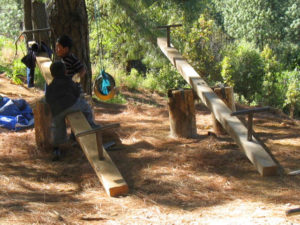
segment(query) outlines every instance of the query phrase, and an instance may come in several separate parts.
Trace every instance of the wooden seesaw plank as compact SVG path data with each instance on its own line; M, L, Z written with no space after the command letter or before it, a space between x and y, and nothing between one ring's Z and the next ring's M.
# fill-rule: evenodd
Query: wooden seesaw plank
M253 164L262 176L276 175L278 171L278 167L277 165L270 156L258 142L254 137L252 141L248 141L247 138L248 130L236 116L231 116L232 111L228 108L225 104L213 91L193 68L181 55L178 50L173 47L167 47L167 39L161 37L157 39L157 43L160 48L170 61L177 69L181 74L186 81L190 84L202 101L213 113L215 117L220 123L223 127L228 133L235 141L248 158Z
M36 63L38 66L47 84L50 84L52 80L52 77L50 71L50 66L52 62L49 57L48 57L46 53L39 53L38 57L37 55L36 58Z
M99 161L98 154L98 150L97 145L96 134L90 134L77 138L77 139L87 158L95 171L102 184L106 191L109 196L117 196L128 192L128 187L125 181L117 168L104 148L102 146L104 159ZM91 128L84 115L80 112L76 112L68 115L67 118L71 126L72 131L74 132L75 136L79 133L92 129Z
M92 167L96 173L106 192L109 196L113 197L124 194L128 193L128 186L117 168L106 151L102 145L104 159L99 161L98 154L98 150L97 145L96 134L94 133L85 136L79 137L77 139L81 147ZM75 113L69 114L66 118L69 122L71 128L75 135L84 131L92 129L84 116L80 111ZM47 84L51 84L52 78L50 71L51 59L44 54L36 56L36 60L37 64Z

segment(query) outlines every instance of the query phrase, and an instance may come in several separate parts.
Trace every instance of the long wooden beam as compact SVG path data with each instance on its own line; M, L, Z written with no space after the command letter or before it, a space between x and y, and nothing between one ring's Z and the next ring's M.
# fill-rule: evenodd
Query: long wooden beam
M191 86L203 102L213 113L216 119L221 123L223 127L239 146L248 158L253 164L262 176L276 175L278 171L278 167L277 165L270 156L258 142L254 137L251 142L247 140L247 129L242 123L236 116L231 116L232 111L226 106L224 102L220 99L200 76L186 60L182 56L175 47L167 47L167 39L161 37L157 39L157 43L160 48L170 61L177 69L183 77Z
M104 159L99 161L96 134L89 134L84 136L78 137L77 139L82 149L97 175L101 182L106 192L110 196L116 196L124 194L128 192L128 186L117 168L111 159L109 155L102 145L102 148ZM75 135L77 134L91 129L91 127L81 112L77 112L68 115L67 118L70 124L71 128Z
M98 155L98 151L96 135L95 133L93 133L77 138L77 139L81 147L92 167L96 173L102 184L107 194L112 197L128 193L128 185L111 159L109 155L106 151L102 145L104 159L99 161ZM81 112L77 112L67 115L66 119L68 120L71 128L75 135L92 129L84 116ZM50 58L45 55L37 55L36 60L37 64L47 84L51 84L52 78L49 68L51 64Z

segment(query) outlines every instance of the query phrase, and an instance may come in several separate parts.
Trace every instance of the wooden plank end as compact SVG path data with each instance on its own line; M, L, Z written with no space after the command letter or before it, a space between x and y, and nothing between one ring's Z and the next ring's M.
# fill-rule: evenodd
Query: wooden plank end
M274 176L278 175L278 169L279 169L277 165L273 165L275 166L264 167L260 170L259 171L262 176Z
M126 195L128 193L129 189L127 184L124 184L124 185L117 187L113 187L108 189L107 194L111 197L117 197L122 195Z

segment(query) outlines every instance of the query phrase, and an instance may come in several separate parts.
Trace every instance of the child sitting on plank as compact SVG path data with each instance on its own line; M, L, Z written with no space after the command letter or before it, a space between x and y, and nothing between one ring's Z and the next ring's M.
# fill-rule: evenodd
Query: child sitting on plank
M79 84L75 83L71 78L65 75L66 69L64 63L58 61L51 64L50 69L53 79L49 86L47 87L45 95L46 101L49 105L52 113L52 119L51 130L53 142L54 150L54 156L53 161L59 160L61 156L61 152L58 145L65 143L67 138L66 126L65 119L66 115L74 112L81 111L85 116L92 128L99 127L94 123L92 110L84 98L80 96L80 89Z

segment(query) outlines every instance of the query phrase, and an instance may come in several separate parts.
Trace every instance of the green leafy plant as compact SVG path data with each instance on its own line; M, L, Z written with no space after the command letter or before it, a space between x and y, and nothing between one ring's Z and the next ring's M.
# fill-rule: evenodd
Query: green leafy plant
M295 71L289 71L285 73L285 77L286 77L288 82L287 85L286 98L285 102L285 106L289 106L289 110L290 116L292 119L294 116L295 111L299 110L300 108L300 70L298 69L293 70Z
M281 97L278 88L280 84L279 81L281 74L282 67L280 63L276 60L276 57L273 52L271 48L267 45L266 45L261 53L261 56L263 60L264 64L264 75L260 101L264 104L267 105L278 106L282 105Z
M12 64L12 69L11 73L6 74L11 78L14 83L18 84L22 84L25 76L26 76L26 66L19 60L14 60ZM22 76L23 78L23 79L21 78Z
M255 95L261 92L264 75L264 66L263 61L258 51L253 44L244 41L235 45L230 49L226 52L226 56L223 60L221 64L222 68L221 74L226 84L234 87L234 91L240 95L243 95L250 103L255 100Z

